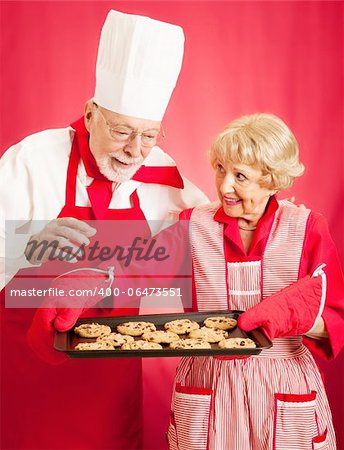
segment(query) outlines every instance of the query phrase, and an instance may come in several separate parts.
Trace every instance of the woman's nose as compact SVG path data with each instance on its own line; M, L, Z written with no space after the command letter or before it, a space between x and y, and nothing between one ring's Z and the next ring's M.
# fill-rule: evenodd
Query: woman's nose
M223 179L223 181L221 185L221 193L224 194L232 192L234 192L234 188L235 182L233 177L228 175Z

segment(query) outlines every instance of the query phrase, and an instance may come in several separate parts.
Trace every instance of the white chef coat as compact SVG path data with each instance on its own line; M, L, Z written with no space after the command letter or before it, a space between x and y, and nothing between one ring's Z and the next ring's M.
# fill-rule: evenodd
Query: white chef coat
M0 218L0 270L1 274L0 289L12 278L19 269L31 266L23 255L28 239L49 221L57 217L65 203L65 196L67 169L74 133L72 126L61 129L49 129L29 136L7 150L0 161ZM109 206L110 209L122 209L130 207L130 195L137 189L141 208L148 221L168 221L165 226L178 219L179 212L187 208L208 202L207 196L187 179L183 177L184 189L180 189L158 184L149 184L138 181L130 180L117 186ZM94 180L87 175L82 161L79 162L76 191L76 206L91 206L86 188ZM145 166L176 166L174 160L160 148L155 146L144 161ZM150 222L151 228L160 227L152 230L153 235L164 227L161 222ZM8 240L12 245L5 247L5 236L13 233L17 236ZM6 254L6 277L5 274L5 249ZM17 233L20 226L20 234Z

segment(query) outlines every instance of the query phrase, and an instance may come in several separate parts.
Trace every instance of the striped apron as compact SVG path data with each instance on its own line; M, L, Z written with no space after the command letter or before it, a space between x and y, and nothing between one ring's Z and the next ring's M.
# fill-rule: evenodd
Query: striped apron
M273 339L273 348L262 351L260 355L242 358L224 357L204 357L182 358L177 370L172 401L172 407L168 438L170 450L336 450L331 414L320 373L311 354L303 344L301 335L288 338ZM260 302L261 296L266 297L282 289L298 279L299 267L309 210L299 209L282 200L276 213L267 244L262 258L250 258L246 261L226 261L224 256L223 225L213 220L218 204L205 205L194 209L191 218L191 240L198 311L240 309L245 310Z

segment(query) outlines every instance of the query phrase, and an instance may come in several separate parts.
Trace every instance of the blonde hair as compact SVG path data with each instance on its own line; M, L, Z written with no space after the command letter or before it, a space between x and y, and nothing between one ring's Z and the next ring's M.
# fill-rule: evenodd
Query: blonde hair
M261 184L272 189L280 190L288 188L292 186L294 178L302 175L304 171L304 166L299 160L299 153L298 144L293 134L286 124L279 118L271 114L263 113L243 116L229 123L217 137L214 142L209 152L209 156L212 166L216 168L216 162L219 160L223 162L232 161L254 166L262 170L263 174Z

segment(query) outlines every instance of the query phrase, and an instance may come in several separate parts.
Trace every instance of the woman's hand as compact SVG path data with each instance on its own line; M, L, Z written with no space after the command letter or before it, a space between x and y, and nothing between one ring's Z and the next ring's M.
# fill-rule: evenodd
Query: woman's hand
M261 327L270 339L286 336L301 335L311 333L316 337L317 333L323 333L323 328L319 322L322 311L325 292L325 286L323 286L323 276L318 275L312 278L308 276L301 279L289 286L263 300L258 304L244 313L239 318L238 323L239 327L245 331L250 331L256 328Z
M306 335L308 337L315 339L326 339L329 337L328 334L325 323L322 317L320 317L316 324L313 327Z

